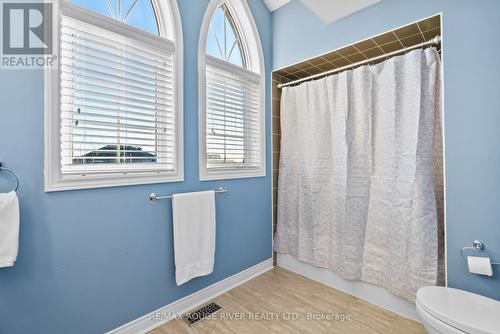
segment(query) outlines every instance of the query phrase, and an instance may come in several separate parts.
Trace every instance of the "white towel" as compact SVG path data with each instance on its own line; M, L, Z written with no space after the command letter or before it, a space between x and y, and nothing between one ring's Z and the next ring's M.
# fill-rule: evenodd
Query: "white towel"
M211 274L213 270L215 250L215 231L216 227L215 208L215 191L202 192L175 194L172 200L173 218L174 251L176 271L176 282L178 286L186 282L195 277Z
M0 193L0 268L5 267L12 267L17 258L19 239L19 204L16 192L13 191L8 193Z

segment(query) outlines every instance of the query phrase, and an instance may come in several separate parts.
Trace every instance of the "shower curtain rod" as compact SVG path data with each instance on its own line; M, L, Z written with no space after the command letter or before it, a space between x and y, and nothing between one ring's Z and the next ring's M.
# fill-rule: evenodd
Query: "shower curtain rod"
M429 45L436 45L441 42L441 38L439 35L428 41L424 42L408 47L385 54L364 60L338 68L320 73L286 83L277 85L277 88L280 89L284 87L300 83L311 80L317 78L327 76L327 75L339 72L355 67L366 64L371 62L389 57L411 50L423 47Z

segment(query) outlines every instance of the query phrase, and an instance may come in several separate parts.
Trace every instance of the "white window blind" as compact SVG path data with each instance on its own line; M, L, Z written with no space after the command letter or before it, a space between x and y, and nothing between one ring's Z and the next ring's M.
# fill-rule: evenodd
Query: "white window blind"
M259 75L241 67L227 63L207 55L206 60L206 114L205 118L206 126L205 140L206 150L206 170L241 168L254 169L260 168L261 164L262 141L260 79Z
M135 31L128 35L126 25L118 22L111 30L102 28L87 22L84 15L77 19L63 15L61 19L60 79L61 133L61 165L63 174L82 173L80 174L116 172L122 173L155 171L160 172L174 172L176 168L176 126L174 98L174 46L172 42L161 38L152 38L151 34ZM138 38L143 33L146 38Z

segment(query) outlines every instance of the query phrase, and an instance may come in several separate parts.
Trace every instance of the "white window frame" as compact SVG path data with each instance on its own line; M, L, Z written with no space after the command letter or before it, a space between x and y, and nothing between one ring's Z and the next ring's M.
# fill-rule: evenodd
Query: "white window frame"
M175 43L174 64L175 109L176 125L175 131L176 145L176 172L143 171L139 172L113 172L85 174L63 174L61 170L60 117L60 72L59 68L44 69L44 152L45 156L44 167L45 180L44 189L47 192L82 189L170 182L184 181L183 144L183 48L182 29L180 15L176 0L151 0L157 20L159 35ZM63 0L60 0L54 16L54 27L56 39L53 44L59 48L59 31L62 12L77 19L83 14L87 17L90 15L97 25L133 38L138 32L143 39L144 33L140 29L107 17ZM150 41L154 42L155 38Z
M199 135L199 176L201 181L229 179L260 177L266 176L266 127L265 120L266 116L265 107L265 64L260 37L250 9L246 0L212 0L209 4L206 10L201 28L198 52L199 98L199 115L198 119ZM207 62L206 45L210 23L216 9L223 4L227 6L231 14L242 42L243 51L247 65L247 70L260 74L260 122L261 126L260 133L261 138L260 143L260 164L258 168L239 167L229 168L225 167L217 168L207 168L206 129L206 70ZM227 63L224 68L230 70L234 65Z

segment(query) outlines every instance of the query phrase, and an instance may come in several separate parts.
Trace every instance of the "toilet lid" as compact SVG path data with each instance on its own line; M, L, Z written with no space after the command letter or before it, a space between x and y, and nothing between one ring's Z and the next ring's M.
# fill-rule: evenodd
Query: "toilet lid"
M496 334L500 333L500 302L489 298L461 290L443 287L423 287L417 293L417 302L422 309L439 320L447 324L470 334Z

